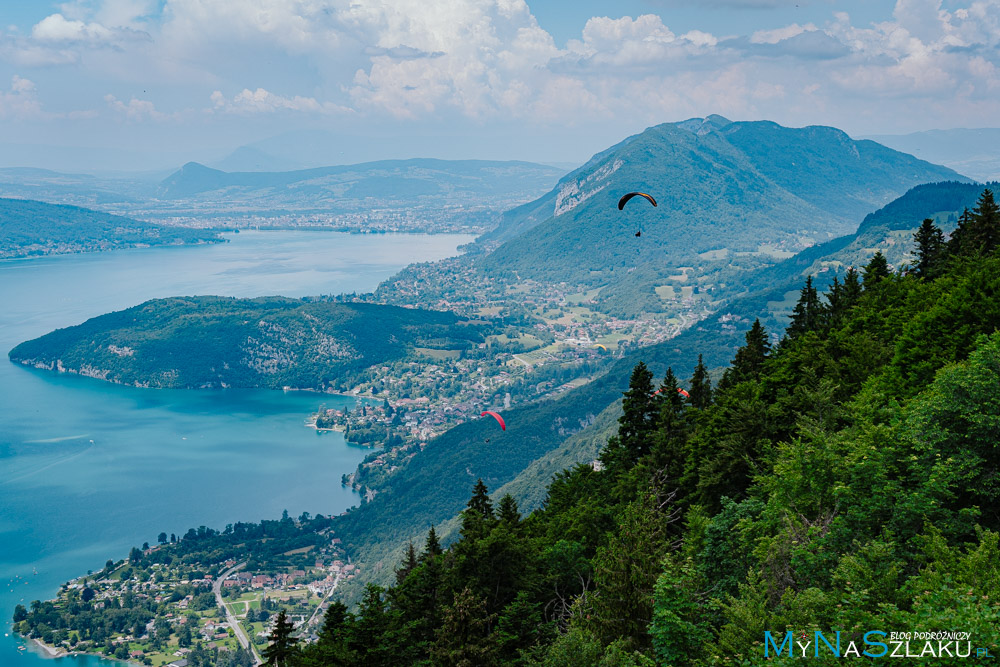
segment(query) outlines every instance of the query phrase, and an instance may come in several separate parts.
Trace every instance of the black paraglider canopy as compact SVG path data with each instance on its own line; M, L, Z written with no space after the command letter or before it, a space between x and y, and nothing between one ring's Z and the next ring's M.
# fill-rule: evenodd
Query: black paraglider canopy
M657 203L651 195L641 192L630 192L621 197L618 203L618 209L623 210L626 203L636 196L640 196L646 199L656 208Z
M657 207L657 204L654 198L649 194L641 192L630 192L621 197L618 203L618 207L619 211L623 210L626 203L636 196L643 197L651 203L653 207ZM635 232L635 237L641 237L641 229Z

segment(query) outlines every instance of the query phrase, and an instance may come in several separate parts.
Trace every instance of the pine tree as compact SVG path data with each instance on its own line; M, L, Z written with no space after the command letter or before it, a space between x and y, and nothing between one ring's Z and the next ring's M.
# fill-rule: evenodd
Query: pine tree
M493 513L492 504L488 494L488 490L480 477L474 487L472 496L467 504L468 509L477 514L484 519L488 519L493 518Z
M703 358L700 353L698 357L698 362L690 381L689 401L692 406L697 409L704 409L710 405L712 400L712 393L711 380L706 367L703 362Z
M444 553L436 533L434 526L432 525L429 530L424 550L421 556L421 561L426 561Z
M393 664L391 660L391 647L387 645L390 622L386 608L386 602L383 596L384 589L370 582L366 587L364 595L359 605L349 648L363 658L357 663L363 665L386 665Z
M805 286L800 290L800 298L793 310L790 323L787 329L787 334L790 339L807 332L819 330L822 316L822 309L817 290L813 284L812 275L807 277Z
M395 571L397 584L401 583L412 570L417 566L418 562L417 556L412 541L410 541L408 545L407 552L402 563Z
M846 313L859 302L863 290L861 284L857 270L850 266L845 276L841 296L841 304L842 312Z
M975 224L972 213L966 207L958 219L957 226L950 236L947 247L949 254L957 256L970 256L975 254L975 232L974 228Z
M679 383L677 378L674 374L671 367L668 367L666 374L659 388L660 406L659 414L660 422L657 427L662 429L663 419L665 414L676 415L683 411L684 403L683 397L679 391Z
M986 188L981 195L973 212L974 228L975 232L974 237L980 253L985 254L993 253L1000 245L1000 208L995 201L993 192Z
M358 664L357 656L349 648L350 636L353 629L354 618L345 605L339 601L333 601L328 608L324 616L324 623L315 643L304 648L297 664L301 667L347 667Z
M865 289L869 289L882 280L888 277L890 274L887 261L881 251L877 251L868 264L864 267L863 286Z
M263 651L264 664L274 667L286 667L293 664L297 654L297 639L291 636L295 626L287 619L284 609L279 612L269 637L269 645Z
M505 494L501 499L498 508L497 516L500 521L509 527L516 527L520 524L521 516L516 501L510 494Z
M618 437L630 464L636 462L650 447L649 437L655 428L658 409L657 401L653 397L652 373L643 362L639 362L633 370L628 389L623 398L623 413L619 420L619 428Z
M496 648L490 637L495 616L488 614L485 601L474 594L468 587L455 594L453 603L444 611L441 627L436 631L437 639L431 651L435 665L454 667L489 667L496 664Z
M488 533L495 520L491 501L489 497L488 490L480 478L474 487L472 496L468 502L467 507L462 513L462 521L461 534L464 539L472 541L482 538Z
M745 345L738 349L730 368L726 370L720 383L720 389L726 389L741 382L756 381L770 352L770 345L766 331L756 318L751 328L745 335Z
M914 236L914 240L917 245L917 264L915 268L917 275L924 279L933 278L937 272L943 259L946 245L943 233L934 223L932 219L926 218Z

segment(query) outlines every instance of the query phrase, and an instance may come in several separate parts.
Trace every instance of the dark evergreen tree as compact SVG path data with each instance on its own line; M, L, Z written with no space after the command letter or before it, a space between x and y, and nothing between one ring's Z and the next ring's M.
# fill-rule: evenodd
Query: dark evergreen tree
M995 201L993 192L989 189L985 189L981 195L973 212L974 228L974 241L980 253L985 254L993 253L1000 245L1000 208Z
M708 370L703 361L703 356L699 354L698 361L690 382L689 397L689 401L693 408L704 410L712 403L712 388Z
M864 267L863 286L865 289L869 289L890 275L887 261L881 251L877 251L868 264Z
M428 532L428 536L426 541L424 550L421 556L421 560L425 561L441 554L443 550L442 549L438 538L434 526L431 526Z
M653 395L653 374L643 362L639 362L634 368L630 378L629 388L624 395L622 406L623 413L619 420L618 434L610 440L600 459L611 469L618 469L630 467L644 454L648 452L651 445L651 436L656 427L658 414L659 402Z
M445 610L441 627L438 630L435 644L432 649L433 664L450 667L491 667L496 664L496 647L490 636L495 616L488 613L485 602L466 587L455 595L453 603Z
M770 352L770 344L766 330L756 318L751 328L745 335L745 344L738 349L730 368L726 370L720 383L720 390L727 389L741 382L756 381L759 377L764 364Z
M286 667L294 664L298 653L297 648L298 640L291 635L295 627L292 622L288 620L283 608L279 613L269 636L269 644L262 653L264 664L274 667Z
M935 277L945 256L946 243L943 233L934 223L932 219L928 218L923 221L921 226L914 236L914 240L917 246L916 250L917 260L915 271L922 279L929 279Z
M502 523L509 527L515 528L520 524L521 516L516 501L510 494L505 494L501 499L498 506L497 517Z
M975 240L974 217L967 207L958 218L956 229L952 233L948 241L948 247L949 254L957 256L969 256L974 255L977 251Z
M858 304L863 291L858 272L854 267L849 267L848 271L846 272L841 293L840 304L841 311L845 313Z
M395 571L397 584L401 583L412 570L417 566L418 562L417 555L411 540L408 544L407 551L403 561L400 566Z
M820 329L823 315L823 309L817 290L813 284L812 275L807 277L805 286L801 289L799 299L793 310L790 323L787 329L788 338L792 338L810 331L816 331Z

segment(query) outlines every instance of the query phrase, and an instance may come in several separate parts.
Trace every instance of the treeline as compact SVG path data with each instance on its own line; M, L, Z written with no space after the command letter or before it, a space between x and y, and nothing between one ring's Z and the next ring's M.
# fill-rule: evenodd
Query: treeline
M58 361L69 371L86 369L108 381L160 388L262 387L267 388L295 387L344 391L352 387L370 366L403 358L420 346L466 349L480 345L489 329L472 325L451 313L363 303L338 304L279 297L245 299L211 296L156 299L134 307L92 318L81 324L54 331L16 346L8 355L12 361L55 369Z
M218 233L213 231L161 226L151 223L74 206L56 205L30 200L0 198L0 258L18 257L115 249L140 246L216 242L222 241Z
M286 665L567 665L747 665L765 662L764 635L843 631L845 640L870 630L970 632L972 645L1000 654L1000 451L1000 213L988 189L948 239L929 221L917 233L915 266L892 273L881 254L835 283L823 298L807 280L785 336L774 346L758 321L715 388L701 362L684 388L670 369L658 384L642 362L633 370L618 428L595 465L579 465L553 478L544 507L523 518L511 496L493 501L480 481L462 514L460 538L445 550L432 529L421 548L411 547L389 589L370 585L357 611L332 603L317 643L296 647L291 631L275 631L270 651ZM832 650L823 646L817 664L835 664Z

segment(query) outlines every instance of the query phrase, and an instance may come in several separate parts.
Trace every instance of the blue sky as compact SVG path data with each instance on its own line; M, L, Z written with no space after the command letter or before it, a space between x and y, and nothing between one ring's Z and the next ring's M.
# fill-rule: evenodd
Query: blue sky
M623 0L616 2L545 0L70 0L63 2L3 0L0 21L0 166L30 165L66 169L165 169L188 160L212 161L247 143L296 163L333 163L418 155L579 162L623 137L657 123L717 113L736 119L771 119L786 125L831 124L856 135L907 132L935 128L996 126L1000 113L1000 0Z

